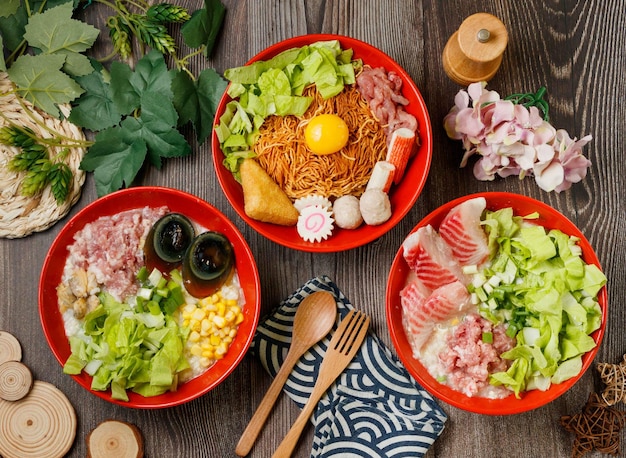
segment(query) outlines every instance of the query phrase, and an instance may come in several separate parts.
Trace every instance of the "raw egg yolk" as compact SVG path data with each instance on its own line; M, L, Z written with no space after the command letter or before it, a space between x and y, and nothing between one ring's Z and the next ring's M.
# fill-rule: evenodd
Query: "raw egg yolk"
M349 130L345 122L339 116L332 114L322 114L312 118L307 125L304 133L306 145L314 154L323 155L331 154L340 150L347 144L349 135Z

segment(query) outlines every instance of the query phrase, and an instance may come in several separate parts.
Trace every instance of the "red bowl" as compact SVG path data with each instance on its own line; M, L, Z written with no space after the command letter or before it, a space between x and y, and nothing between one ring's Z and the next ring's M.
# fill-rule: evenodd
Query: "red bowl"
M224 157L215 130L212 135L213 161L219 182L228 200L243 220L260 234L277 243L293 249L310 252L337 252L359 247L380 237L393 228L411 209L424 187L430 167L432 155L432 129L426 105L417 87L405 70L388 55L368 44L350 37L327 34L312 34L293 38L282 41L266 49L251 59L247 64L261 60L266 60L285 50L310 44L319 41L336 40L340 42L342 49L353 49L353 58L360 59L366 64L395 71L403 79L402 94L410 101L406 109L418 119L420 145L416 155L412 159L400 184L391 188L390 199L393 213L388 221L378 226L363 225L356 230L343 230L335 227L333 235L324 241L316 243L304 241L298 234L295 227L286 227L258 221L246 216L241 185L235 180L231 172L223 166ZM215 119L217 123L231 98L225 93L218 106Z
M487 415L504 415L522 413L542 406L558 398L578 381L591 364L597 352L604 335L606 325L608 301L606 287L602 288L597 296L602 312L601 327L591 335L597 344L595 348L583 355L583 366L579 375L559 384L554 384L546 391L533 390L523 393L521 399L517 399L514 394L502 399L490 399L467 396L440 383L432 377L420 362L414 357L402 324L402 311L399 293L406 283L410 270L403 257L402 246L394 258L388 278L386 293L386 314L390 335L398 356L408 370L423 387L435 397L449 404L464 410ZM599 260L590 244L578 228L563 215L553 208L539 201L522 195L500 192L487 192L465 196L449 202L433 211L415 226L411 232L429 224L437 229L443 219L450 210L462 202L477 197L486 197L487 209L492 210L511 207L516 215L525 215L535 212L539 213L539 218L532 221L549 229L557 229L569 235L578 237L584 261L589 264L594 264L600 268Z
M62 315L58 309L56 287L60 284L64 266L68 254L67 249L73 242L75 233L97 218L144 206L168 206L171 211L184 214L203 227L221 232L230 240L234 248L236 267L245 299L243 310L244 320L239 327L238 333L225 357L218 361L203 374L179 386L177 392L168 392L158 396L146 397L128 391L129 402L112 399L110 391L94 391L90 389L92 377L84 373L72 376L79 384L92 393L110 402L128 407L150 409L169 407L185 403L202 395L214 388L230 375L243 358L252 340L260 316L260 284L258 271L252 252L235 225L213 206L199 198L181 191L159 187L135 187L109 194L91 203L77 213L62 229L52 244L44 262L40 277L39 292L39 312L44 334L56 359L63 365L71 353L69 343L65 333Z

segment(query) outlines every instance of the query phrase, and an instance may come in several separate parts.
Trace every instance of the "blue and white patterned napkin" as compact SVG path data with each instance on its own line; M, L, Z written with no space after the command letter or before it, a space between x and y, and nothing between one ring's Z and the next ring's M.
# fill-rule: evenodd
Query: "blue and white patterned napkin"
M347 368L321 399L313 416L315 431L311 454L312 458L363 456L384 457L408 457L417 458L423 456L442 432L447 416L434 400L410 375L384 344L370 331L357 355ZM342 319L353 307L335 284L325 275L310 280L283 302L266 318L261 322L254 337L251 349L272 377L276 375L289 349L294 315L302 299L315 291L330 291L335 297L338 308L338 314ZM286 382L284 390L302 409L313 388L322 359L332 334L328 335L301 358Z

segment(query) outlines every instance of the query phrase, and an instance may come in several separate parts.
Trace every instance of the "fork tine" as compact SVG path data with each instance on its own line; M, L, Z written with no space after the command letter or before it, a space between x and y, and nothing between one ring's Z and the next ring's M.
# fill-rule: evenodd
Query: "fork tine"
M336 343L333 348L343 354L348 354L355 341L365 327L365 333L368 326L364 323L369 320L369 317L360 311L351 310L342 321L341 325L336 331L341 337Z

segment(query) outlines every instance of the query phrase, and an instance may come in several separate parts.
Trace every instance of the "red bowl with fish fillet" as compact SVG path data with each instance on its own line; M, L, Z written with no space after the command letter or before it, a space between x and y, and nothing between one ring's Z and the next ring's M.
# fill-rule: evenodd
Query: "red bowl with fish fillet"
M549 388L543 391L536 389L521 392L518 399L511 390L510 395L496 399L481 397L469 396L452 388L431 375L423 363L414 354L412 343L415 336L407 336L404 319L414 319L404 315L401 299L401 292L416 274L405 259L404 246L401 246L393 260L388 279L386 293L386 315L391 339L399 357L411 375L433 396L451 405L466 411L490 415L505 415L521 413L538 408L560 397L579 380L592 363L604 335L606 325L608 300L606 286L602 286L597 295L597 301L601 313L598 328L590 334L596 346L582 355L582 366L577 375L559 383L552 383ZM486 209L492 211L511 207L515 216L525 216L535 213L538 217L531 222L543 226L546 230L557 229L567 235L576 237L582 253L581 258L587 264L601 268L599 261L590 243L576 226L562 214L543 202L518 194L499 192L488 192L465 196L449 202L433 211L415 226L409 235L415 235L418 230L423 231L429 225L437 231L448 214L459 205L472 199L484 198L486 202Z

